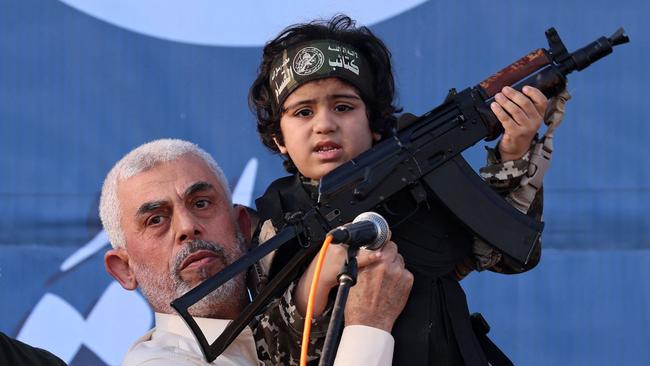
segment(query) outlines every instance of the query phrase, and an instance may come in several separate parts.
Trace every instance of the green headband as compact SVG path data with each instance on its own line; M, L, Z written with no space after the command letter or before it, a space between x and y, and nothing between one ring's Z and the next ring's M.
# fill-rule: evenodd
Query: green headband
M277 56L271 64L269 83L273 94L272 99L272 106L274 110L279 110L288 96L297 88L307 82L318 79L330 77L338 77L356 87L360 92L362 98L372 97L372 76L368 63L356 49L348 45L332 40L318 40L295 45L283 51L281 55Z

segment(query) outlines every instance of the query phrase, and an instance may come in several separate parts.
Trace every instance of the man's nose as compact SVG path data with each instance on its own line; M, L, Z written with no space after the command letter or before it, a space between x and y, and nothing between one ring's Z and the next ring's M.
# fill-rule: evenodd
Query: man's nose
M189 210L177 210L175 217L177 243L182 243L186 241L196 239L200 239L203 233L203 229L200 222L196 216L192 214Z

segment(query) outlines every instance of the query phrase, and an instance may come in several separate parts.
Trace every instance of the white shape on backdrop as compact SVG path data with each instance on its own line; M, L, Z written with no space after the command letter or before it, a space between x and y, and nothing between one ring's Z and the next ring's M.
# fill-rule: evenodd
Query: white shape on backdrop
M85 321L79 312L67 302L58 296L50 293L46 293L34 308L26 320L17 336L17 339L30 345L48 350L58 356L67 363L71 361L78 351L82 344L82 339L83 329Z
M71 269L91 256L101 249L109 243L106 231L102 230L97 233L95 237L86 244L76 251L61 264L60 269L61 272L65 272Z
M233 2L227 1L201 0L188 1L176 0L133 0L59 0L70 6L99 19L126 29L154 37L187 43L205 45L247 47L260 46L275 36L286 26L300 22L310 21L315 18L328 18L337 13L345 13L364 25L372 25L390 18L425 2L427 0L387 0L355 1L343 0L313 1L293 0L271 1L242 0Z
M63 299L56 295L49 293L45 294L30 314L19 333L17 339L28 344L51 351L67 363L72 361L83 344L106 363L110 365L119 365L126 351L135 340L146 332L151 327L153 320L153 315L147 302L138 293L123 290L117 282L112 282L101 296L86 319L73 307Z
M251 206L252 199L258 165L258 160L255 158L251 158L245 167L232 193L232 199L233 203L247 206Z
M100 358L111 365L119 365L127 349L153 325L153 314L146 300L136 292L124 290L115 280L108 287L87 318L83 336L84 344Z

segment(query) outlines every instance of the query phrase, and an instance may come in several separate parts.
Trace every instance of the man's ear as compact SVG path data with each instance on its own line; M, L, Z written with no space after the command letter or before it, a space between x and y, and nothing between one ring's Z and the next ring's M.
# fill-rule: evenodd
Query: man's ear
M235 204L233 209L234 211L234 217L241 233L244 237L247 243L250 243L252 236L252 232L253 230L251 217L248 210L254 211L253 210L243 205Z
M374 142L378 142L381 138L382 137L380 133L374 132L372 134L373 140Z
M134 274L130 265L130 260L127 251L123 248L114 248L105 253L104 259L105 267L108 273L112 275L121 285L124 288L128 290L133 290L137 288L138 284Z
M281 153L286 155L287 153L287 148L279 142L279 140L274 135L273 140L274 142L278 148Z

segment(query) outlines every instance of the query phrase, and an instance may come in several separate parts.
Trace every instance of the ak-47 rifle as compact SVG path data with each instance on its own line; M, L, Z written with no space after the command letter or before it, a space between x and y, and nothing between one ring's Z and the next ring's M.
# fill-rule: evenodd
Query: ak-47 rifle
M356 158L340 166L321 179L318 202L311 209L297 214L293 223L284 228L275 236L171 303L194 333L208 363L220 355L268 301L282 291L299 274L299 270L320 248L321 241L330 229L353 220L360 213L371 210L401 190L411 188L414 194L425 194L425 185L476 235L522 265L526 264L544 225L515 209L488 187L463 158L461 152L480 141L496 139L504 130L488 106L495 96L505 85L519 90L526 85L538 88L549 98L558 94L565 88L567 75L575 70L581 70L612 52L613 46L630 41L621 27L610 37L602 37L573 53L569 53L554 28L545 31L550 48L535 50L477 85L458 92L452 89L443 104L416 119ZM239 273L246 270L263 257L287 243L293 243L297 249L293 256L259 293L255 298L212 344L208 343L204 335L188 311L191 306Z

